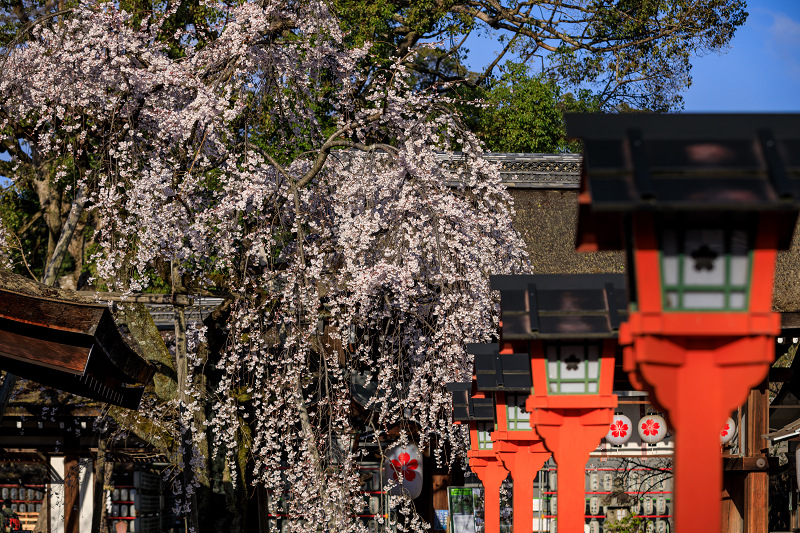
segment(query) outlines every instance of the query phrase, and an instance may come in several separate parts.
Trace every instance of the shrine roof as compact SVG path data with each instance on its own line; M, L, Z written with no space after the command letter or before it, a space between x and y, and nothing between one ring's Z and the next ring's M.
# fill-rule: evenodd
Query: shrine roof
M114 318L106 305L98 304L71 291L45 286L0 269L0 368L21 377L64 391L92 399L130 408L138 407L146 383L150 381L155 370L126 343Z

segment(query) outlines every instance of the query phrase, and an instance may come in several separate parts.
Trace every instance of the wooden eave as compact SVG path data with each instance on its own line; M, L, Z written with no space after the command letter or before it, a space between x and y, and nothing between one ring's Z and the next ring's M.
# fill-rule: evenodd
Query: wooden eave
M145 385L152 379L155 370L124 341L115 320L106 306L88 302L78 297L73 298L65 291L42 290L38 293L30 288L31 282L17 280L18 276L4 272L0 280L23 290L10 290L6 287L0 288L0 368L24 378L41 384L88 398L129 408L138 408Z

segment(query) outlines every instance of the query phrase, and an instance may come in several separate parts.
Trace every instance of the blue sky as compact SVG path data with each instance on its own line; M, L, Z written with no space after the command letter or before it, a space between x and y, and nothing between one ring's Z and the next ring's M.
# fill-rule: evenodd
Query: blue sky
M729 47L720 54L711 54L693 59L692 85L684 94L685 112L800 112L800 0L750 0L747 7L748 19L737 31ZM471 38L467 44L471 51L467 63L477 65L488 63L500 47L496 41L488 36L475 39Z
M693 84L685 94L685 111L796 112L800 111L800 0L750 0L747 9L749 15L745 25L739 28L726 54L701 57L694 60L692 73Z

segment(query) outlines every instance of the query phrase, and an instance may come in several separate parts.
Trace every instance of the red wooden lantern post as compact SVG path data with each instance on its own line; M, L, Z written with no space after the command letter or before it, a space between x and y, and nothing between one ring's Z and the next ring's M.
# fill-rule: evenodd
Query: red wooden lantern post
M531 533L533 521L533 484L536 476L551 454L545 447L537 432L532 426L529 413L525 412L525 403L532 387L529 358L526 343L522 342L521 350L507 342L502 352L497 344L469 344L467 350L475 356L476 382L478 389L494 391L495 405L495 431L491 433L493 448L496 456L513 479L513 516L515 533Z
M750 389L763 381L774 358L774 338L780 331L779 315L772 312L773 280L777 250L787 247L797 219L799 187L800 115L715 115L568 116L568 134L584 138L585 156L578 243L584 250L622 247L621 230L626 230L631 318L620 330L620 341L624 346L624 367L635 387L648 390L669 416L676 435L675 476L675 525L678 533L719 531L722 464L719 449L719 430L732 410L743 403Z
M510 350L523 339L528 345L533 385L532 393L526 401L526 409L543 444L553 455L558 467L557 510L557 527L562 532L583 531L585 515L585 466L591 453L608 431L618 399L612 392L616 343L613 338L626 312L624 275L587 274L573 275L492 276L492 288L501 290L501 299L503 351Z
M482 482L484 489L484 515L485 533L500 533L500 488L509 473L496 455L491 438L491 433L494 428L494 419L495 415L492 394L481 391L473 392L474 382L450 383L447 388L452 391L454 404L453 415L455 423L469 423L470 449L468 453L470 468Z

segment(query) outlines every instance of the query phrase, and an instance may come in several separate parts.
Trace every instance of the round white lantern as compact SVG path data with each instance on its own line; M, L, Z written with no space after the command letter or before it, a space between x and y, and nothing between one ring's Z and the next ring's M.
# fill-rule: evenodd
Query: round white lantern
M729 443L733 438L735 433L736 427L734 420L730 416L723 426L720 432L720 444L723 445Z
M385 472L385 479L395 483L389 493L396 495L404 494L415 500L422 492L423 472L422 458L418 448L414 443L391 447L387 452L386 459L384 466Z
M643 417L639 420L637 427L639 435L642 441L652 444L662 441L666 435L666 422L660 415L651 414Z
M613 445L621 445L625 443L630 439L633 427L633 425L629 417L622 414L618 414L614 416L608 432L605 437L606 441Z

